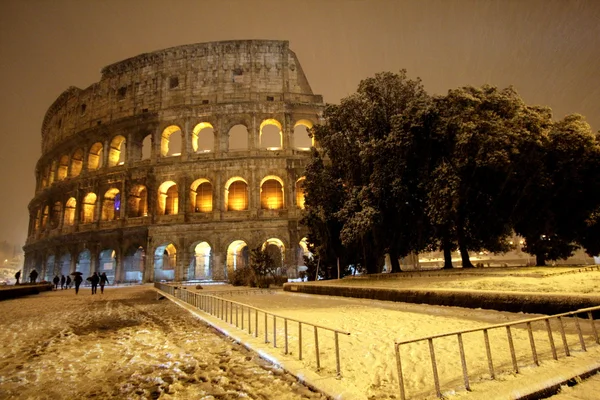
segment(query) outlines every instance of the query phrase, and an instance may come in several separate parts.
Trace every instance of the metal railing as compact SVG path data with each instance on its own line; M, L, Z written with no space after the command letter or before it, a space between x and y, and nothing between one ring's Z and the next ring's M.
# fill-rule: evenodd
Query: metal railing
M278 331L277 326L278 321L283 323L283 333L278 336L283 336L284 354L291 355L290 346L292 336L290 323L297 324L297 341L298 359L303 361L303 348L307 345L306 340L303 336L303 329L308 328L312 330L314 340L315 362L317 371L321 370L321 360L323 353L323 349L319 347L319 331L328 331L333 333L336 369L337 376L341 378L341 364L339 346L339 335L347 335L351 333L283 316L252 306L210 294L196 293L188 290L184 287L179 287L156 282L155 288L183 301L252 335L257 339L263 325L264 343L272 343L274 348L277 348Z
M482 333L487 361L487 368L491 379L495 379L496 373L492 356L492 350L489 331L505 328L510 356L510 362L515 373L519 373L519 366L513 336L513 328L517 325L525 325L533 362L536 366L540 364L540 356L551 354L554 360L558 360L558 354L553 335L552 322L559 331L564 352L567 357L571 355L571 349L568 342L565 327L565 322L574 324L578 340L577 347L584 351L588 351L581 325L577 314L587 315L590 325L590 332L596 344L600 344L600 341L596 327L593 313L600 311L600 306L596 306L566 313L534 318L507 323L493 325L482 328L469 329L410 340L394 342L400 395L401 400L406 400L400 347L419 342L427 342L429 349L434 384L437 398L443 397L440 387L440 382L434 344L434 339L448 338L456 336L462 370L462 377L465 389L471 391L463 335L470 333ZM543 353L537 349L532 325L536 322L543 323L545 327L539 330L547 331L547 342L550 352ZM575 317L571 320L565 321L564 317Z

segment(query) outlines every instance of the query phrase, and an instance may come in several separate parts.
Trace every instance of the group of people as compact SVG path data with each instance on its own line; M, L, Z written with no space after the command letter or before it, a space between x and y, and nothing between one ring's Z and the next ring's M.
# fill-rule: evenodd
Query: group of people
M78 294L80 285L83 282L82 273L75 272L72 280L70 276L61 275L60 278L57 274L53 279L54 289L58 290L59 283L62 290L71 288L74 283L75 287L75 293ZM100 286L102 295L104 292L104 288L106 284L110 284L107 276L105 272L99 275L96 271L86 279L91 283L92 295L97 293L97 287ZM34 269L29 273L30 283L34 284L36 281L39 273ZM16 284L18 286L21 275L20 269L15 275L16 280Z

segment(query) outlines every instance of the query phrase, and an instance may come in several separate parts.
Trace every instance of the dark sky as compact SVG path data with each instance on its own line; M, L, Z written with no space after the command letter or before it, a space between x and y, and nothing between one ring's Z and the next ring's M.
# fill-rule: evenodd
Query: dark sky
M289 40L291 49L295 51L315 93L324 95L325 102L335 102L355 91L359 81L380 71L406 68L410 76L422 78L428 91L433 94L443 94L449 89L464 85L490 84L502 87L513 84L527 103L551 106L556 120L575 112L585 115L595 132L600 129L600 0L578 1L562 0L440 1L418 0L313 0L309 1L265 0L86 0L0 0L0 86L3 90L0 112L2 147L0 154L0 239L23 246L28 224L27 206L34 194L34 167L41 153L41 123L46 110L62 91L71 85L83 88L99 80L101 67L143 53L184 44L237 39L264 39Z

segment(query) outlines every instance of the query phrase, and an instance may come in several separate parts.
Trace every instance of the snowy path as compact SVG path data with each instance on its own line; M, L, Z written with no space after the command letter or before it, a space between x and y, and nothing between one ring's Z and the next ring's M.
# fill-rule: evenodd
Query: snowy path
M82 290L76 297L73 290L49 292L34 296L0 302L0 399L33 399L120 398L236 399L245 397L255 399L317 399L323 397L296 382L294 378L271 366L242 347L220 336L188 313L168 300L157 301L155 292L148 285L128 288L107 289L105 294L91 296L89 289Z

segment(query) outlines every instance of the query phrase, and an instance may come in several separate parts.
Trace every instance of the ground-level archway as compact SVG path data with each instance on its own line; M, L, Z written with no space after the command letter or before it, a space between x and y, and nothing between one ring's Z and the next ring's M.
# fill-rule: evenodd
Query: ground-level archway
M249 266L249 251L248 246L246 242L242 240L235 240L229 245L227 250L226 273L226 278L234 271Z
M105 272L110 284L114 283L114 278L115 280L117 265L116 252L113 248L108 248L101 251L99 255L97 272L100 275Z
M192 257L190 259L190 264L188 269L187 278L189 280L208 280L212 279L212 250L210 245L205 241L197 243L191 246Z
M177 257L177 250L175 246L171 241L160 245L156 248L154 255L154 281L171 281L175 280L175 272Z
M121 278L127 283L141 283L143 280L143 276L145 260L145 249L141 246L131 246L126 252L123 258L124 276Z

